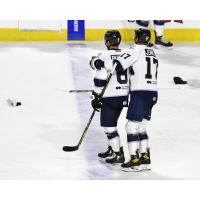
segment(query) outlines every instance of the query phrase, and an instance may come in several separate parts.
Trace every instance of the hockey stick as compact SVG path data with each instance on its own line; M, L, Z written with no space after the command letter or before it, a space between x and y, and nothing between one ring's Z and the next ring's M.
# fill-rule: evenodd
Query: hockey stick
M77 145L75 146L63 146L63 151L69 152L73 151L77 151L79 148L88 130L93 118L95 114L96 110L94 109L85 128L79 141ZM113 74L115 70L116 65L114 65L113 70L109 75L109 76L107 80L106 84L102 90L101 94L100 94L99 98L102 99L103 96L110 81Z
M87 89L89 90L86 89L84 90L69 90L69 93L81 93L94 92L94 90L91 90Z
M76 93L85 93L94 92L94 90L88 89L83 89L73 90L61 89L57 89L55 90L63 92Z

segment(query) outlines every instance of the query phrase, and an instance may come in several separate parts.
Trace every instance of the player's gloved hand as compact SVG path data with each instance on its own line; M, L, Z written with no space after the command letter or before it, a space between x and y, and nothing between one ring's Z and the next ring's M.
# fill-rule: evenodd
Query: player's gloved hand
M101 100L98 94L94 92L92 94L94 98L91 102L91 104L94 110L98 112L99 112L102 106L103 105Z

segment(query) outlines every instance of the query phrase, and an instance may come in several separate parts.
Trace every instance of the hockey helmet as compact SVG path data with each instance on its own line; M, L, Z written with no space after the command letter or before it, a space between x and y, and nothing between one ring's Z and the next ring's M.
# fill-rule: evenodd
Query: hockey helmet
M109 43L109 45L118 46L119 46L119 45L121 41L121 35L119 31L117 30L109 30L111 31L107 31L105 34L104 39L106 45L108 41Z

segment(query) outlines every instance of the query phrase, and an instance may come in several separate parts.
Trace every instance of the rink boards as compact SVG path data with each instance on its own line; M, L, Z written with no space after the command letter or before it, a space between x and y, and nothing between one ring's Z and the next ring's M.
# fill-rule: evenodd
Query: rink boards
M28 42L37 41L42 42L40 41L51 42L68 42L67 37L67 29L62 29L62 30L58 32L52 31L20 31L16 28L14 29L0 29L0 41L3 42ZM165 38L174 42L200 42L200 29L165 29L164 34L165 34ZM85 39L84 41L88 42L103 41L104 36L105 32L110 29L88 29L86 30L85 31ZM122 35L122 41L125 42L133 42L133 33L135 29L119 29L119 30ZM151 39L154 40L154 38Z
M68 35L67 20L55 21L45 21L45 28L41 27L41 22L31 21L19 21L14 21L0 21L0 42L30 42L34 41L57 42L68 42ZM101 21L88 21L84 21L85 24L84 31L84 41L89 42L103 41L104 35L107 30L113 29L117 29L122 33L122 42L133 42L133 35L134 31L137 27L135 22L131 23L125 20L119 20L111 21L113 20ZM165 33L165 38L174 42L200 42L200 21L183 21L183 23L179 23L171 22L165 24L165 28L164 35ZM150 22L150 27L153 33L153 26ZM73 20L76 21L82 21L84 20ZM39 24L37 27L37 22ZM154 40L154 38L151 39Z

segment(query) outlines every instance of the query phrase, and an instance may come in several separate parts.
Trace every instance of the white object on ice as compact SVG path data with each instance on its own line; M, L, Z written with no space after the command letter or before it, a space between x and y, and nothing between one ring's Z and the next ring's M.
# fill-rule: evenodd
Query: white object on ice
M9 99L11 98L7 99L7 103L8 105L13 107L17 106L17 102L18 103L15 99Z

